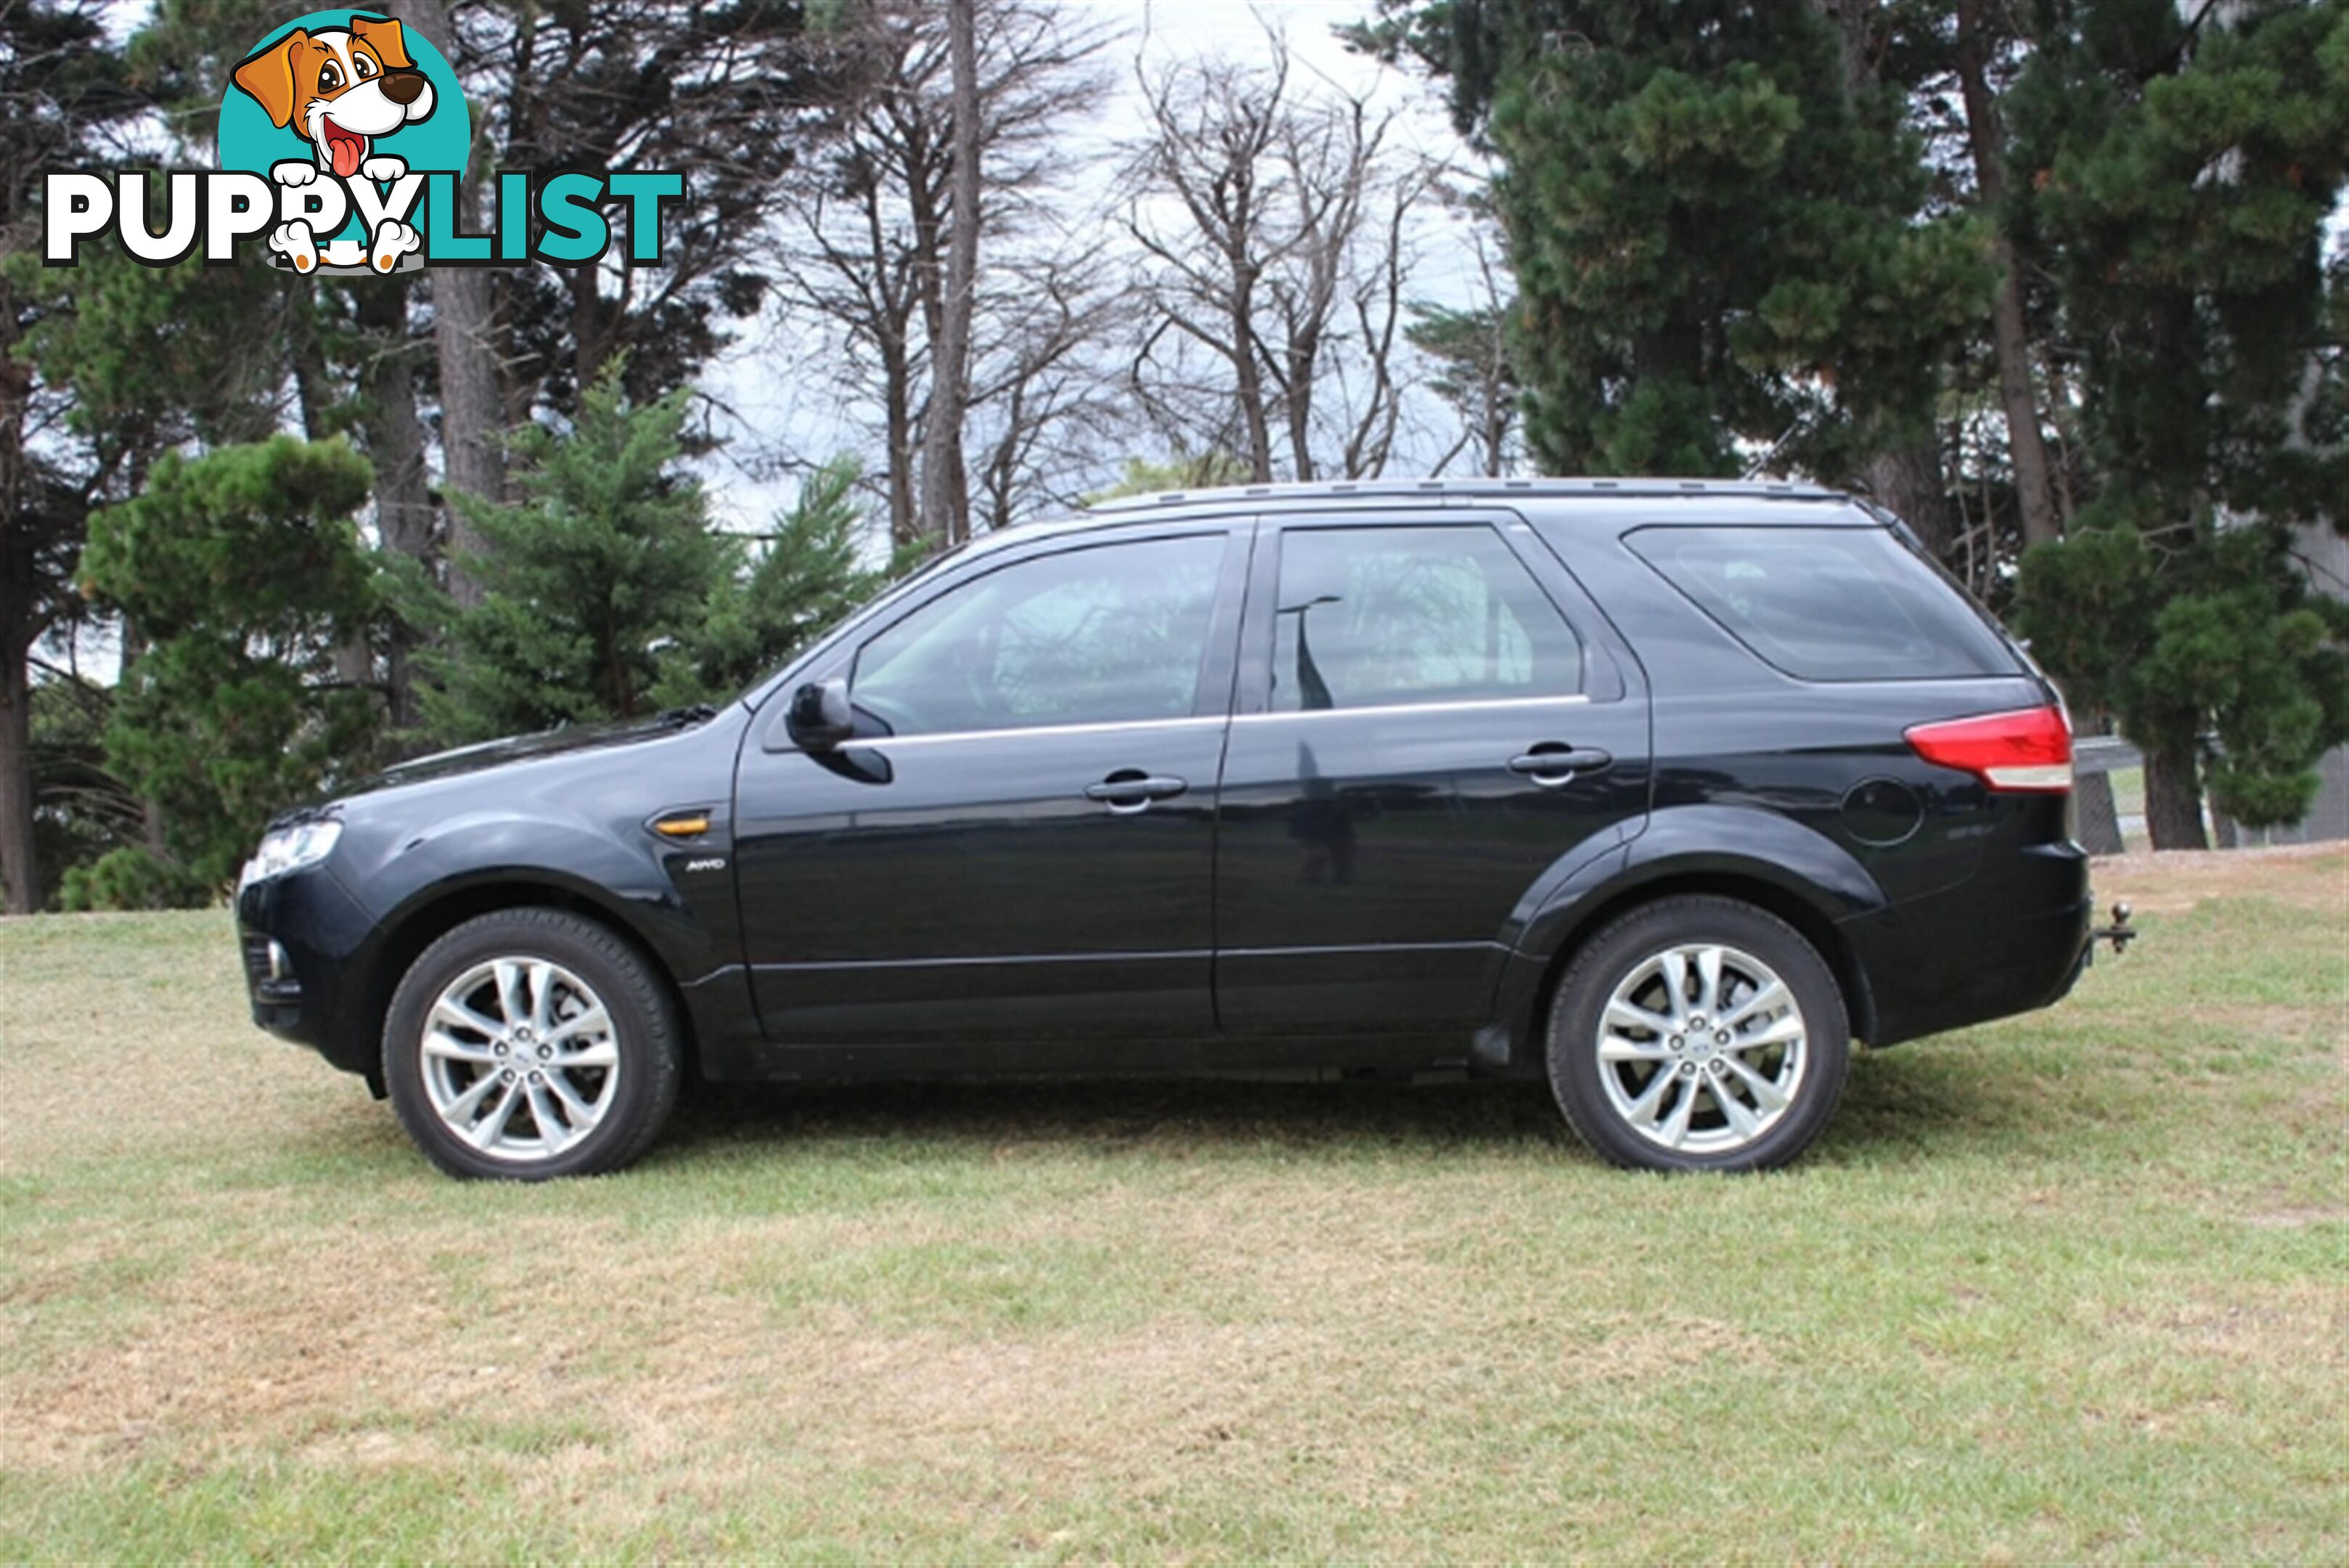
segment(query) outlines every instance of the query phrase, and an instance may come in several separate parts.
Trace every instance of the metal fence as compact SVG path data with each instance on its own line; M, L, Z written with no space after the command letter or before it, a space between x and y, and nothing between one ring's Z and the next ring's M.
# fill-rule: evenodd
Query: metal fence
M2116 806L2111 774L2143 767L2139 751L2121 737L2092 736L2080 738L2075 744L2076 832L2079 840L2092 854L2106 855L2150 846L2141 810L2123 815ZM2249 829L2215 815L2209 826L2212 843L2221 848L2349 839L2349 747L2330 752L2319 763L2320 788L2310 810L2299 824L2284 828Z
M2118 737L2082 737L2074 746L2075 835L2079 842L2094 855L2122 854L2127 847L2131 825L2139 844L2146 842L2143 815L2132 815L2125 823L2117 810L2111 774L2142 766L2142 754L2132 745Z

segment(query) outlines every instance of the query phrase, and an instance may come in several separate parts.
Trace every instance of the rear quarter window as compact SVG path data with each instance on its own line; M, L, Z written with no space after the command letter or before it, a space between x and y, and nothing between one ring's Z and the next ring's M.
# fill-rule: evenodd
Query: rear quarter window
M1964 597L1883 527L1671 527L1636 529L1624 538L1638 556L1755 656L1790 676L1815 681L1961 678L2019 673L2018 660Z

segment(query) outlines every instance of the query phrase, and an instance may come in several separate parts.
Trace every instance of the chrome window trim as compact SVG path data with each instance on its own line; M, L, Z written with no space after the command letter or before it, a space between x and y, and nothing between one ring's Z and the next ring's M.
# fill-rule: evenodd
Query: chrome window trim
M1009 726L993 729L906 735L883 735L850 738L842 742L836 749L886 748L926 745L984 739L1001 740L1020 737L1060 736L1115 732L1162 730L1224 725L1229 721L1226 714L1193 715L1173 718L1128 721L1109 721L1030 726Z
M1011 727L927 734L857 736L843 741L836 749L887 749L977 741L1192 728L1291 720L1424 713L1435 711L1448 711L1505 710L1555 706L1588 705L1593 700L1587 695L1578 693L1536 697L1375 705L1352 708L1272 711L1230 715L1191 715L1174 718Z
M1587 694L1576 693L1522 698L1452 701L1440 700L1410 703L1389 703L1347 708L1272 711L1237 714L1234 722L1248 723L1291 720L1355 716L1515 709L1555 705L1587 705L1592 701Z

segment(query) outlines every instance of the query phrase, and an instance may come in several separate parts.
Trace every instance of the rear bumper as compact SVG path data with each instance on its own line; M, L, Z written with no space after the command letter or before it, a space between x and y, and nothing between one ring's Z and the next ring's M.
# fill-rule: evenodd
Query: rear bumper
M1842 929L1872 992L1877 1025L1870 1044L1879 1046L2050 1006L2067 993L2087 966L2094 911L2086 854L2076 844L2035 845L1985 865L1977 876L1957 888L1844 923Z

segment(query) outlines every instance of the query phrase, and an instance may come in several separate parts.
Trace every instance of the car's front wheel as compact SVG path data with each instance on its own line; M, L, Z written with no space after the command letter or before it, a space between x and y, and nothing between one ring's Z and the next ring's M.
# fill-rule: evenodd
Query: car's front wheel
M1618 1164L1661 1169L1753 1169L1782 1165L1807 1148L1833 1115L1847 1074L1850 1043L1847 1009L1835 976L1810 943L1791 926L1755 906L1720 897L1690 895L1662 898L1611 922L1578 953L1560 982L1551 1011L1547 1065L1554 1095L1571 1127L1592 1148Z
M600 1173L622 1168L642 1155L675 1106L681 1060L678 1031L666 992L642 956L606 927L566 911L533 907L492 912L459 925L426 949L403 977L388 1012L383 1045L386 1085L400 1120L417 1145L441 1168L457 1176L532 1179Z

